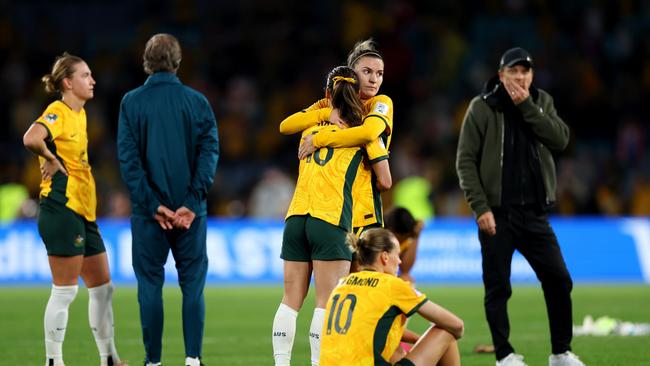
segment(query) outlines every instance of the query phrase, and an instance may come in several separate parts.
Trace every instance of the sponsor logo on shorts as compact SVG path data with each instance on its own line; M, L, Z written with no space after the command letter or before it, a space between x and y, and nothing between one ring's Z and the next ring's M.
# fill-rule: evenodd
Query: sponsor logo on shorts
M81 235L77 235L77 236L74 241L74 245L77 247L79 247L83 246L84 240L84 239Z

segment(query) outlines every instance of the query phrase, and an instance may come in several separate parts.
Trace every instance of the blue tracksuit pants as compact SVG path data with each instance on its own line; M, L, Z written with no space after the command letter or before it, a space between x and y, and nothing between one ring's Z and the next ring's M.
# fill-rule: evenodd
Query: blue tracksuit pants
M206 216L196 217L189 230L174 229L167 231L163 230L155 220L134 215L131 219L132 233L132 262L138 284L138 299L140 310L141 324L146 355L146 362L160 362L162 349L163 311L162 289L164 281L164 268L170 249L175 261L179 283L182 293L182 307L183 329L186 357L201 357L205 315L205 308L203 291L207 272L208 262L206 250Z

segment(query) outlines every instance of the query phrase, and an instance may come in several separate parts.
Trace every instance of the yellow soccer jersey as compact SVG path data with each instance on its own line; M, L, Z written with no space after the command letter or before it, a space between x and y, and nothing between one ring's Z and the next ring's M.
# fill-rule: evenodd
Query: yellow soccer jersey
M364 113L365 115L364 122L369 119L380 119L385 123L386 129L381 135L383 139L387 150L389 150L392 138L393 124L393 104L391 98L385 95L378 95L367 100L364 104Z
M399 345L406 323L406 318L416 312L418 308L428 301L425 295L414 289L411 284L393 275L370 271L362 271L345 276L333 291L328 300L321 339L320 366L363 366L390 365L388 361Z
M335 149L331 148L324 148L317 150L309 157L300 161L298 179L293 197L286 217L308 214L349 231L351 230L352 214L352 186L359 169L363 155L360 147ZM307 129L302 133L303 137L309 134L316 134L324 130L337 129L339 128L326 122Z
M320 104L318 102L306 109L295 113L284 119L280 124L279 129L281 134L289 135L305 131L305 130L318 124L329 124L328 120L331 113L332 109L327 107L319 108L314 108Z
M378 136L384 137L386 148L389 150L393 126L393 104L391 99L385 95L378 95L364 102L364 118L361 126L339 131L326 131L319 135L314 137L313 142L315 147L346 147L359 146ZM310 107L310 109L323 102L319 101Z
M68 208L79 214L89 221L96 221L96 200L95 183L88 160L87 149L88 145L86 112L83 108L79 113L73 110L61 101L55 101L48 106L42 115L35 122L44 126L48 131L47 146L62 162L68 173L67 177L62 174L57 174L50 180L41 182L40 197L47 197L64 202ZM43 165L44 159L39 156L39 163Z
M353 227L363 227L375 224L379 224L383 226L383 206L380 193L376 187L371 165L388 157L388 151L392 137L393 121L393 107L392 100L388 97L384 95L379 95L367 100L364 104L364 112L366 116L364 122L369 118L378 119L385 123L385 130L380 136L380 141L384 147L385 157L378 157L368 154L368 160L364 160L365 171L358 176L353 187L353 195L354 199L353 212Z
M370 135L379 135L387 157L392 137L393 123L393 102L387 95L378 95L364 102L364 125L344 130L326 131L314 137L314 146L346 147L358 144ZM371 164L383 159L376 159L381 155L375 156L368 154L368 160L364 160L364 171L360 172L354 184L352 194L354 198L353 217L353 227L363 227L375 224L383 225L383 211L380 193L377 189L374 182ZM323 104L322 100L313 104L309 109L315 108Z
M362 163L362 169L360 169L352 188L353 204L353 228L363 227L377 223L382 224L383 220L382 202L379 190L376 188L375 177L372 168L372 164L388 159L388 153L383 140L380 136L374 143L366 146L366 150L367 154Z

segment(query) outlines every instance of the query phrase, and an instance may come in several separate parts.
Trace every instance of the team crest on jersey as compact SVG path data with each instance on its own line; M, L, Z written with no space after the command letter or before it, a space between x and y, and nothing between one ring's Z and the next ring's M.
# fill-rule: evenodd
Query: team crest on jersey
M389 108L387 104L381 102L377 102L374 107L373 111L380 114L386 115L388 114Z
M81 235L77 235L77 236L74 241L74 245L77 247L79 247L83 246L84 239Z
M58 117L56 114L50 113L44 116L44 120L49 123L52 124L56 121Z

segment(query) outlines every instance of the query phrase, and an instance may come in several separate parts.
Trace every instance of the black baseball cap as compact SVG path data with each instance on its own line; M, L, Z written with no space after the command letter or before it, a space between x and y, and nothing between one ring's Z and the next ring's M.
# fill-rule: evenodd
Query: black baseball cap
M519 47L515 47L508 50L503 54L500 60L499 69L503 69L505 67L511 67L518 64L531 68L533 67L533 60L529 52L524 49Z

